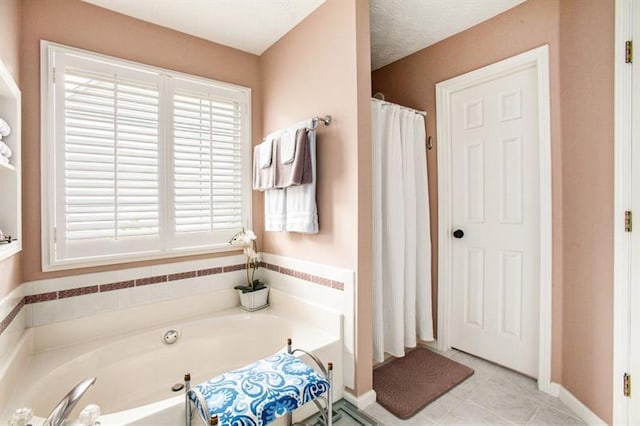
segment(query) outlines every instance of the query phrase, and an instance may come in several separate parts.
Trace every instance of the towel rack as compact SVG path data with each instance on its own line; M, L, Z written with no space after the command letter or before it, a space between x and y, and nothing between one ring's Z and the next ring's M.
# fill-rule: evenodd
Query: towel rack
M312 118L312 126L310 130L316 130L319 126L320 122L324 123L325 126L329 126L331 124L332 120L332 116L330 115L326 115L323 117L317 116Z

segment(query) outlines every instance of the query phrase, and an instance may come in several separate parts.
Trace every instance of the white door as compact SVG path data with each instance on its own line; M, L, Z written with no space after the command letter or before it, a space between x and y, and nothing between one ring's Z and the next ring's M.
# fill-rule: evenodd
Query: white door
M459 91L451 95L451 123L452 217L453 259L451 297L451 346L505 366L533 377L538 377L539 305L539 159L537 74L535 65Z

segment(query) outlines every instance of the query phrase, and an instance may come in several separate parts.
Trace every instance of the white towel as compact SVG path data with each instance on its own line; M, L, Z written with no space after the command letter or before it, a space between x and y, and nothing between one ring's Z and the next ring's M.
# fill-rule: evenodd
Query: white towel
M276 178L276 171L275 162L273 162L268 167L262 168L260 166L261 146L257 144L254 148L253 169L253 189L256 190L263 191L275 188Z
M8 158L4 156L0 155L0 164L2 164L9 165L10 163Z
M315 131L310 131L308 135L308 147L311 155L312 173L312 179L311 183L279 189L265 191L264 205L265 219L265 231L281 231L307 233L318 233L319 229L316 199L316 154ZM298 129L303 127L312 128L312 122L308 120L291 127L293 129Z
M299 127L290 127L282 130L279 144L280 150L280 162L283 164L287 164L293 162L295 156L296 140L296 134Z
M265 224L264 222L265 231L275 231L277 232L286 230L286 219L287 221L286 213L286 189L273 189L271 190L264 191L264 202Z
M4 137L8 136L11 132L11 128L6 121L1 118L0 119L0 136Z
M270 166L272 161L272 152L273 138L269 136L265 141L258 145L259 149L259 168L266 168Z
M309 233L319 233L318 214L316 200L316 184L317 180L316 165L316 131L308 131L308 147L311 155L312 173L312 179L311 183L295 186L285 188L286 194L286 231L290 232ZM294 127L296 129L303 127L312 128L312 122L308 120Z
M0 156L2 156L6 158L7 160L11 158L13 154L12 151L4 142L0 141Z

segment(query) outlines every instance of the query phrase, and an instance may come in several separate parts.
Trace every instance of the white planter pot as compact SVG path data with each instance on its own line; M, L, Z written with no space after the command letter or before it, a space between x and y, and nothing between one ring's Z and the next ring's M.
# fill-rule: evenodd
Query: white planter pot
M268 307L268 297L269 289L270 288L266 287L256 291L243 293L242 290L237 290L240 296L241 308L247 311L256 311Z

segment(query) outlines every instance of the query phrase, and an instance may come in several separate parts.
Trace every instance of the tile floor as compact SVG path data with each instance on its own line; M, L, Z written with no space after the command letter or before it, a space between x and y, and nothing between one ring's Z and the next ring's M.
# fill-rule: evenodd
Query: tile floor
M557 399L537 390L537 384L533 379L462 352L453 350L443 354L475 370L474 375L432 403L408 420L400 420L376 403L366 408L364 412L385 426L458 425L479 425L483 424L498 425L581 425L586 424Z

